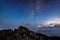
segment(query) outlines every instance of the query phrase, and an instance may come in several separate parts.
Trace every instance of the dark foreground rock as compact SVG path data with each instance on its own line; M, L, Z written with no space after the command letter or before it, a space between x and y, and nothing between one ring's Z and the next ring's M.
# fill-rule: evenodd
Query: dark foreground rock
M49 37L45 35L40 33L36 33L30 30L23 26L18 27L20 28L14 30L14 31L10 29L6 30L0 30L0 40L60 40L60 37L55 37L57 36L53 37Z

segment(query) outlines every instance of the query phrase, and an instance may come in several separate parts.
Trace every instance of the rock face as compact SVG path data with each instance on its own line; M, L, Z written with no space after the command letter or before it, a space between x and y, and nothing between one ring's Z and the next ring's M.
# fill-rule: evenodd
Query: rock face
M24 40L36 40L36 33L33 32L27 29L26 27L21 26L19 27L17 32L18 36L21 36L21 39Z
M6 30L0 30L0 40L59 40L60 38L60 37L47 37L46 35L38 33L36 33L26 28L27 27L20 26L19 28L14 30L14 31L10 29Z

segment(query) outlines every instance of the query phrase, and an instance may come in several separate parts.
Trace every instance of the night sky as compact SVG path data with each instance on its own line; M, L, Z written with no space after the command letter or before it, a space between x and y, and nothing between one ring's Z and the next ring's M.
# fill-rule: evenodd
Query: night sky
M51 18L60 17L60 0L0 0L0 28L4 28L3 25L12 25L10 24L14 25L13 24L17 25L30 23L31 24L41 24L47 20ZM9 28L10 28L10 26L8 27ZM6 27L6 28L7 28L7 27Z

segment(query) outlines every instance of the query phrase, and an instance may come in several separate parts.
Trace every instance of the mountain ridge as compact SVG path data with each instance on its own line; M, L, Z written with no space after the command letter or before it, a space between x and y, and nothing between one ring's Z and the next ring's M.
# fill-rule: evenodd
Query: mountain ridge
M24 26L19 26L18 29L14 29L14 31L10 29L6 30L0 30L0 40L60 40L60 37L54 36L51 37L44 34L35 32L30 30Z

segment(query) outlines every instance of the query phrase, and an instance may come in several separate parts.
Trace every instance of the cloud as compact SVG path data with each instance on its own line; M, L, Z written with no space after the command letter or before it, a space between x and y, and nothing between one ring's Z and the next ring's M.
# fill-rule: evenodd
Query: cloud
M53 27L58 24L60 24L60 18L52 18L54 19L47 20L45 23L45 25L47 25Z
M36 24L38 25L34 25L39 28L43 27L43 25L41 24Z
M51 19L46 20L43 24L42 24L35 26L39 28L40 27L59 27L60 25L60 18L53 18Z
M52 18L54 19L49 19L43 24L50 25L60 24L60 18Z

